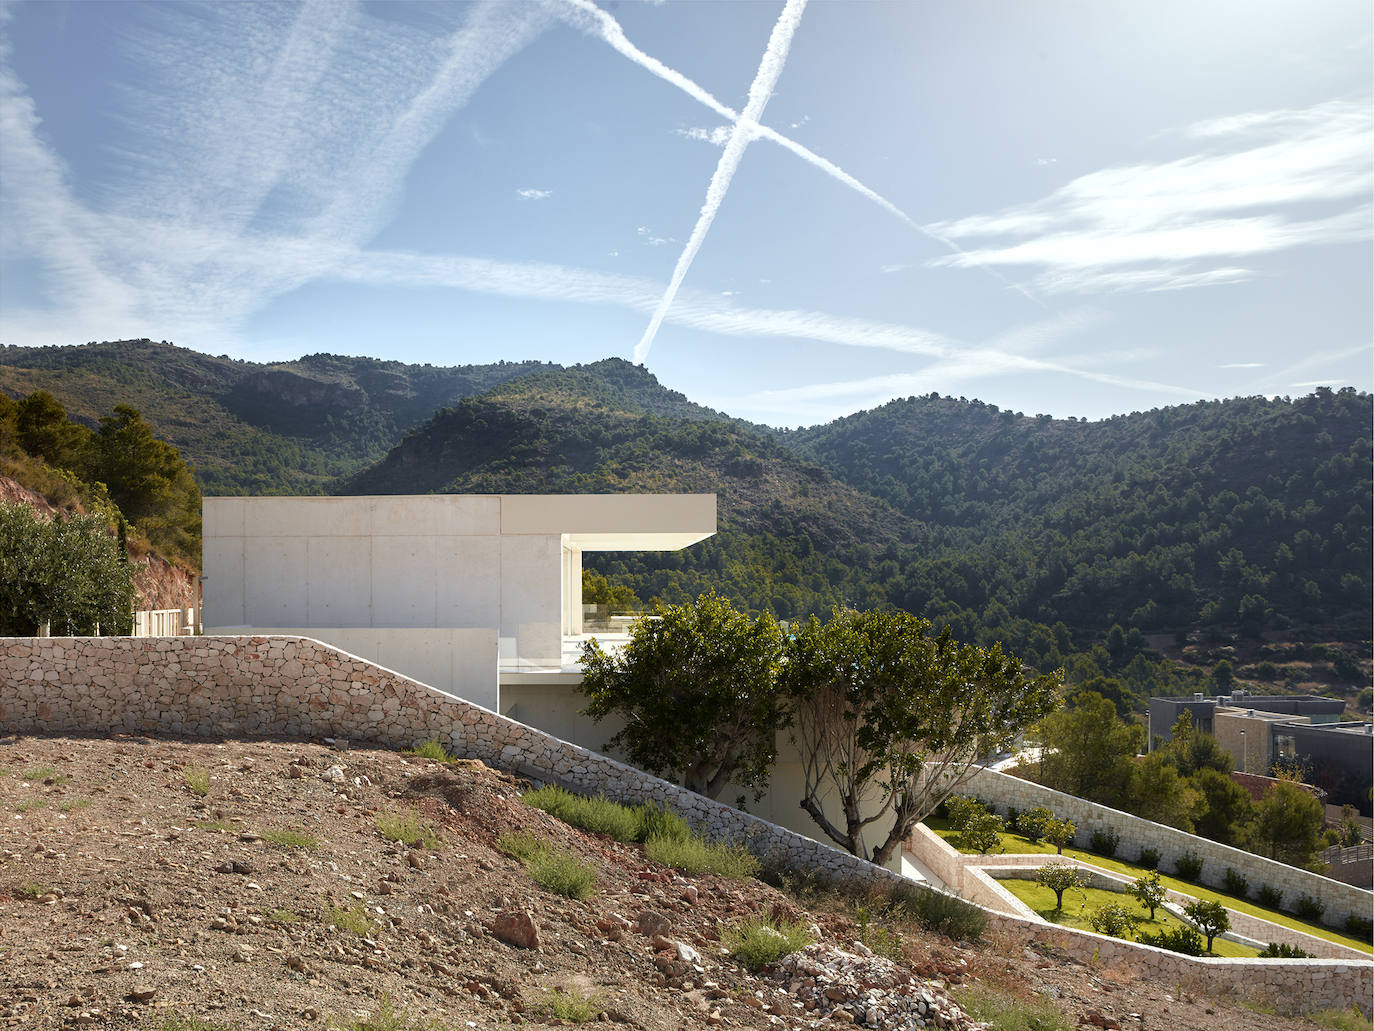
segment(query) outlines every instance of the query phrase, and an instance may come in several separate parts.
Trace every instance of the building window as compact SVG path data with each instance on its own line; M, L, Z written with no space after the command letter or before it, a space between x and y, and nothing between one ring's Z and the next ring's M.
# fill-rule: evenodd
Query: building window
M1292 758L1296 757L1296 740L1294 735L1277 734L1275 738L1276 748L1277 754L1279 758Z

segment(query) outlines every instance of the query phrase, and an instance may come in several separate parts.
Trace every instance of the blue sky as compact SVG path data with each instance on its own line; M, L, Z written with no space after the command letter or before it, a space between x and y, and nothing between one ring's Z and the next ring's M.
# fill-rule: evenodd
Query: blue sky
M143 336L262 362L325 351L443 364L534 358L569 364L615 355L636 359L692 399L773 425L811 424L905 395L938 391L1024 411L1093 418L1207 397L1307 393L1316 385L1371 387L1374 15L1364 0L1210 2L716 2L266 3L0 3L0 342L31 345Z

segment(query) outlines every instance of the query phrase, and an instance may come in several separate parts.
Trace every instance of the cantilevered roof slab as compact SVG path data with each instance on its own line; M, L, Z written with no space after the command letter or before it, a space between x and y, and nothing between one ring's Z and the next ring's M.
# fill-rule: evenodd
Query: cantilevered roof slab
M565 495L501 495L501 534L564 534L569 544L586 551L679 550L714 535L717 529L716 494L573 494Z

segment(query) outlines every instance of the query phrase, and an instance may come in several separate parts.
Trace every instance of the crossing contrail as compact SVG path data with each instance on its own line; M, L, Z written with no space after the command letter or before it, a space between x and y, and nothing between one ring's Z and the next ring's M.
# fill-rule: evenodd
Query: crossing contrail
M580 12L584 18L567 18L585 31L593 32L624 57L686 93L737 127L741 115L691 79L641 50L630 41L615 18L590 0L557 0L562 13ZM958 255L967 257L967 252L952 240L918 223L895 204L834 163L787 136L761 123L746 127L752 137L766 139L782 147L879 206L912 229ZM996 270L976 261L969 262L1041 306L1040 299Z
M733 123L732 131L709 184L696 225L676 264L670 282L641 339L634 349L633 358L636 363L642 363L651 349L655 336L711 226L761 117L784 66L792 39L806 5L806 0L788 0L774 27L749 93L744 110Z

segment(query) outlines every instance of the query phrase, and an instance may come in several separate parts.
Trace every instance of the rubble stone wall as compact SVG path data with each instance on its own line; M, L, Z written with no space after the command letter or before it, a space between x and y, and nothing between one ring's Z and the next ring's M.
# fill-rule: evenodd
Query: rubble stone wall
M897 874L573 744L561 740L308 638L219 636L166 638L0 638L0 733L142 733L200 737L339 737L403 748L434 737L452 751L542 781L631 802L653 801L673 807L703 834L739 841L791 868L838 879L895 884L904 880ZM992 912L989 924L1053 945L1084 961L1111 963L1161 977L1264 985L1278 993L1298 992L1311 1007L1361 1005L1368 1011L1374 996L1374 964L1333 960L1284 961L1196 959L1092 934Z

